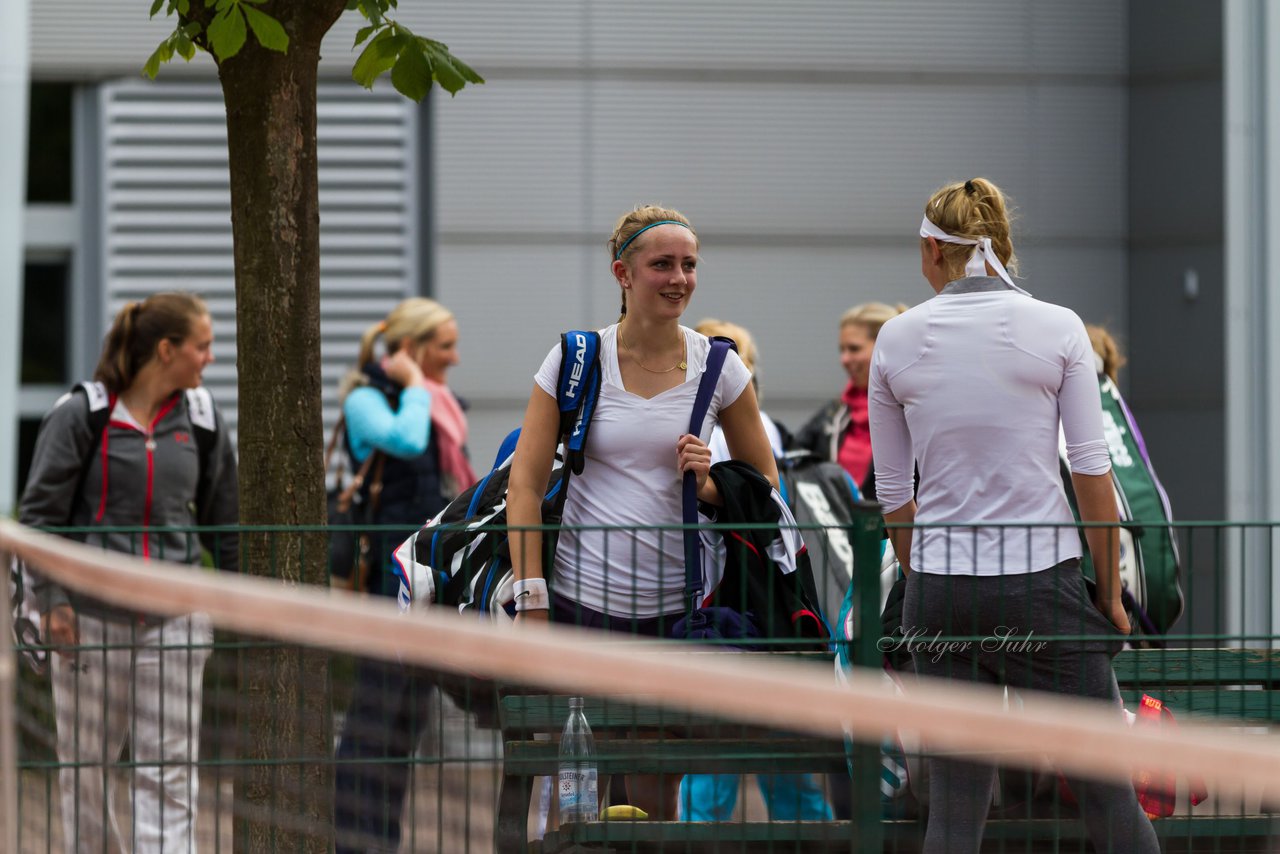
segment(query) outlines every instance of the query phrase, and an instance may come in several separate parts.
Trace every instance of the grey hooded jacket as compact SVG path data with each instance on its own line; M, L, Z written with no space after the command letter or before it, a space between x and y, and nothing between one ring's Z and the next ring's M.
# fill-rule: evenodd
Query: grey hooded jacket
M90 394L65 394L46 416L39 431L29 476L20 504L18 521L31 527L130 528L129 532L105 530L68 535L89 544L143 557L195 564L202 562L202 545L209 550L220 570L239 571L238 537L233 534L201 534L199 538L180 531L155 529L238 524L237 470L234 453L225 427L205 389L176 393L164 406L147 432L112 418L95 444L90 421ZM117 619L134 619L139 615L63 588L39 576L38 567L31 567L40 612L68 602L79 612ZM216 444L209 456L211 469L204 478L205 494L199 496L200 456L193 430L193 417L216 429ZM94 458L85 471L85 458L92 452ZM76 494L83 473L83 488Z

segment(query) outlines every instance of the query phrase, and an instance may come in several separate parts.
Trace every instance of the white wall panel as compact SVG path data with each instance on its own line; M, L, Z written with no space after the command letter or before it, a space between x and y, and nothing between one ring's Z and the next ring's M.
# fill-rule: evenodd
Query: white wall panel
M596 100L595 210L605 218L639 198L657 198L685 207L703 229L731 232L801 234L893 234L915 228L929 192L940 183L986 174L1002 184L1023 207L1027 232L1072 236L1118 236L1124 231L1125 206L1114 201L1124 174L1124 94L1109 87L975 87L963 94L916 87L834 87L695 85L680 87L681 120L673 119L672 87L602 82ZM653 134L635 134L636 128L654 128Z
M696 4L670 0L655 0L641 4L617 0L596 3L593 49L596 55L612 64L661 68L670 64L682 66L753 68L757 67L878 68L1018 67L1023 62L1021 40L1027 33L1027 15L1022 0L987 2L936 0L910 2L850 2L839 0L793 0L789 2L717 0ZM979 37L984 44L1010 46L1004 50L975 51L972 46Z
M440 233L481 232L489 239L500 241L511 234L580 232L592 225L584 206L584 191L590 173L584 168L594 153L587 143L585 87L562 81L520 81L492 87L483 86L435 109L437 150L434 188Z
M440 229L447 240L454 232L600 233L622 209L641 200L657 200L682 207L706 233L885 236L913 230L928 192L943 182L983 174L994 177L1015 197L1027 234L1096 237L1118 236L1124 228L1124 96L1114 87L974 87L961 98L953 91L863 85L843 87L743 86L718 83L687 84L674 99L671 87L660 83L596 82L589 100L578 86L541 81L513 84L457 102L438 112Z
M124 303L163 289L184 288L206 297L214 320L216 361L204 375L234 430L237 415L235 311L225 119L220 90L215 83L165 83L157 85L131 81L104 86L101 91L102 138L104 317L112 317ZM321 303L322 365L327 423L336 417L336 387L341 376L354 361L361 333L415 287L417 239L415 197L414 110L396 95L364 93L350 86L321 86L317 130L321 209Z
M602 70L625 68L662 72L674 69L780 69L963 72L1125 73L1127 36L1124 4L1110 0L871 0L654 0L644 3L613 0L407 0L395 16L414 31L441 40L470 64L498 69L577 68L587 64ZM173 28L172 18L148 19L146 0L40 0L31 4L33 74L37 76L65 75L91 77L139 73L148 55ZM321 62L327 73L346 77L357 53L351 49L355 32L364 20L356 13L345 13L325 41ZM203 54L194 63L172 62L167 75L212 74L213 62Z
M459 325L461 362L450 377L462 396L477 400L527 399L535 371L562 331L573 328L605 326L617 316L618 288L609 276L606 250L597 247L553 245L503 245L497 242L487 246L442 246L436 260L438 279L437 297L457 315ZM599 274L588 276L587 267L593 267Z

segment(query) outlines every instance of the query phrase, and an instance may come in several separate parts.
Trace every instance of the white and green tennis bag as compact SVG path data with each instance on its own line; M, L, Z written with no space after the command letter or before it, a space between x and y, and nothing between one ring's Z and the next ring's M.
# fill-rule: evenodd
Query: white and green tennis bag
M1181 560L1168 497L1156 474L1141 433L1129 409L1115 385L1107 376L1099 374L1104 433L1112 463L1112 475L1122 526L1120 534L1120 572L1126 606L1136 633L1155 635L1167 633L1184 612L1184 596L1181 587ZM1080 519L1063 450L1062 458L1064 483L1075 517ZM1090 580L1095 577L1087 546L1084 550L1083 571Z

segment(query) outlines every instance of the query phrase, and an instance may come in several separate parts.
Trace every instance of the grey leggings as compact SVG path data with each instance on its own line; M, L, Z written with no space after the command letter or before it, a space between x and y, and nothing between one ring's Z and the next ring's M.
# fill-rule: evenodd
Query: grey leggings
M1120 703L1110 658L1122 647L1122 636L1088 599L1078 560L1071 560L1039 572L1004 576L955 576L914 572L907 578L902 627L910 644L917 674L1054 692ZM924 854L976 854L979 849L996 779L996 766L952 759L928 759L930 808ZM1068 779L1096 851L1159 854L1159 845L1152 825L1140 806L1132 785ZM976 642L949 647L944 653L930 647L927 640L937 635L974 636ZM1110 635L1107 640L1036 643L1034 638L1057 635ZM992 639L1011 636L1029 637L1026 646Z

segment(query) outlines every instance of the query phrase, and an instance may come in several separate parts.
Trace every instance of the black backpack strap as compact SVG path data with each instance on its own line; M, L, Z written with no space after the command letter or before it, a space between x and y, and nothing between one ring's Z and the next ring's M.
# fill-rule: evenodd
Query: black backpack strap
M701 539L695 527L698 522L697 482L695 473L686 471L682 480L682 515L685 526L683 533L686 568L686 582L684 591L691 613L700 607L702 594ZM690 420L689 433L696 436L700 434L726 358L730 349L737 351L733 339L717 336L712 338L706 365L699 384Z
M198 451L199 465L199 475L196 494L198 512L203 510L201 503L209 493L213 468L213 455L216 449L218 440L216 415L212 396L207 388L202 386L187 390L186 397L189 419L191 423ZM197 520L202 513L198 513Z
M559 436L565 441L566 469L576 475L582 472L585 459L584 449L591 420L599 396L601 380L600 352L601 342L599 333L592 331L569 330L561 335L561 364L557 395L557 403L560 414Z
M88 425L91 437L90 445L81 465L73 500L77 500L82 495L89 471L102 440L102 436L110 419L112 408L112 398L103 383L95 381L85 381L74 386L68 394L81 393L85 395L88 406ZM68 518L67 525L72 521Z

